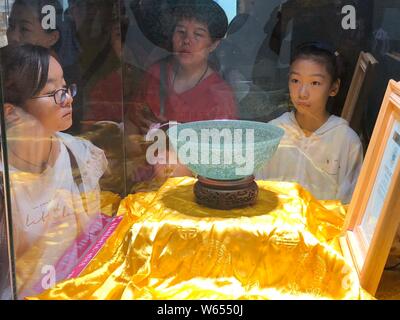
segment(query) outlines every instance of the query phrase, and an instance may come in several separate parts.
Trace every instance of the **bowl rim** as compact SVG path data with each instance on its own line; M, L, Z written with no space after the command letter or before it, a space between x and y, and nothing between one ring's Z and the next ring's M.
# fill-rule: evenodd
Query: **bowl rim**
M168 128L166 131L168 138L170 138L170 133L173 129L177 131L176 127L180 126L189 125L194 123L198 124L205 123L227 122L236 123L258 124L262 126L267 126L273 129L277 136L270 139L270 140L254 143L255 148L257 146L261 147L267 144L271 144L277 140L281 140L285 133L284 129L276 125L264 122L247 120L222 119L216 119L214 120L207 120L195 121L183 123L178 123ZM209 145L209 143L200 142L196 143L199 145ZM211 149L218 150L222 148L208 148ZM245 129L247 128L242 128Z

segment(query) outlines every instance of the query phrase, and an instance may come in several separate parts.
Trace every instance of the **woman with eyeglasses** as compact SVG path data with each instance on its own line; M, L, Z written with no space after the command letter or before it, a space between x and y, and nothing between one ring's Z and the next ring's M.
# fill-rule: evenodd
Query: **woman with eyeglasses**
M78 58L79 44L71 18L68 14L63 12L63 7L58 0L14 0L8 21L7 35L8 45L14 45L29 44L42 46L51 50L51 54L59 61L63 68L64 72L64 76L67 81L73 83L78 83L81 88L82 81L81 68L77 60ZM80 91L75 98L75 108L73 126L68 130L69 132L80 133L83 113L83 94ZM47 11L52 7L56 11ZM47 26L51 22L56 24ZM51 13L55 14L53 17Z
M40 284L44 274L43 266L49 265L55 267L60 256L73 243L76 238L84 233L100 211L100 192L98 182L106 169L107 163L104 152L87 141L61 132L72 126L73 98L77 91L76 85L66 85L61 66L45 47L29 45L6 47L1 50L1 73L3 81L3 105L6 123L7 149L9 168L13 226L14 230L13 239L16 260L18 293L23 296L43 290ZM79 248L73 248L65 264L70 267L76 264ZM1 173L4 170L1 162Z

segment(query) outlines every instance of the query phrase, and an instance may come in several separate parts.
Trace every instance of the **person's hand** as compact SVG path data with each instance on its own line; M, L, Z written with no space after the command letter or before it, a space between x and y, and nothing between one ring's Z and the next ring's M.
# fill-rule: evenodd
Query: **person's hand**
M170 150L165 150L158 155L165 160L165 164L158 163L154 165L154 175L156 178L165 180L170 177L176 177L193 176L193 174L188 167L178 161L177 164L174 160L178 158L174 150L168 149Z
M153 128L158 127L163 123L167 122L167 118L160 116L156 116L152 111L147 105L137 104L133 106L132 111L130 115L130 120L136 125L139 130L141 134L146 135L149 130Z

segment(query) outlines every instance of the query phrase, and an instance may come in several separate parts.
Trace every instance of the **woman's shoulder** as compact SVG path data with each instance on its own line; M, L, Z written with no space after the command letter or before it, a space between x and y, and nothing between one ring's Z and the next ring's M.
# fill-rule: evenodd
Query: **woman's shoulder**
M286 125L291 123L291 112L286 112L284 113L278 117L269 121L268 124L276 125L277 126Z
M147 68L146 72L149 74L155 75L156 74L160 74L160 62L157 62L151 65Z
M207 94L212 94L210 95L215 96L219 97L228 95L232 100L234 96L234 92L232 88L223 78L218 72L214 71L210 74L210 75L203 80L197 87L197 91L202 92L207 91Z
M62 133L58 132L57 136L67 149L69 149L76 158L79 165L83 166L92 171L97 171L101 176L107 168L108 163L105 155L104 151L97 147L91 142L83 138L70 135L71 134Z
M223 78L220 74L220 73L214 70L212 70L212 71L209 75L209 76L204 79L204 82L214 83L215 84L228 87L231 88L229 84Z
M81 137L75 136L65 133L57 132L57 136L63 144L72 151L74 155L80 158L84 161L87 158L91 156L91 154L96 153L104 154L104 151L97 147L90 141Z
M342 135L345 139L351 143L361 144L361 142L358 134L351 128L346 120L340 117L334 115L330 115L328 127L332 129L332 134L337 135Z
M82 147L87 146L93 145L91 142L81 137L72 135L67 133L59 132L56 133L57 139L58 137L60 141L68 146Z
M167 67L168 69L172 68L172 61L170 56L167 56L155 62L148 67L146 71L149 75L160 77L160 69L162 65L168 66Z

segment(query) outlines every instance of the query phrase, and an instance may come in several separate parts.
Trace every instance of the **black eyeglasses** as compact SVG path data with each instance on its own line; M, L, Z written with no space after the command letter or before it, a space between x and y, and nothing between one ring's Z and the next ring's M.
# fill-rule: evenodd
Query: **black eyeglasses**
M77 86L76 84L72 84L67 87L68 88L63 88L59 89L52 93L51 94L34 97L30 99L35 99L47 97L53 97L56 104L61 105L63 105L67 99L67 94L71 96L72 98L76 96L77 92Z

